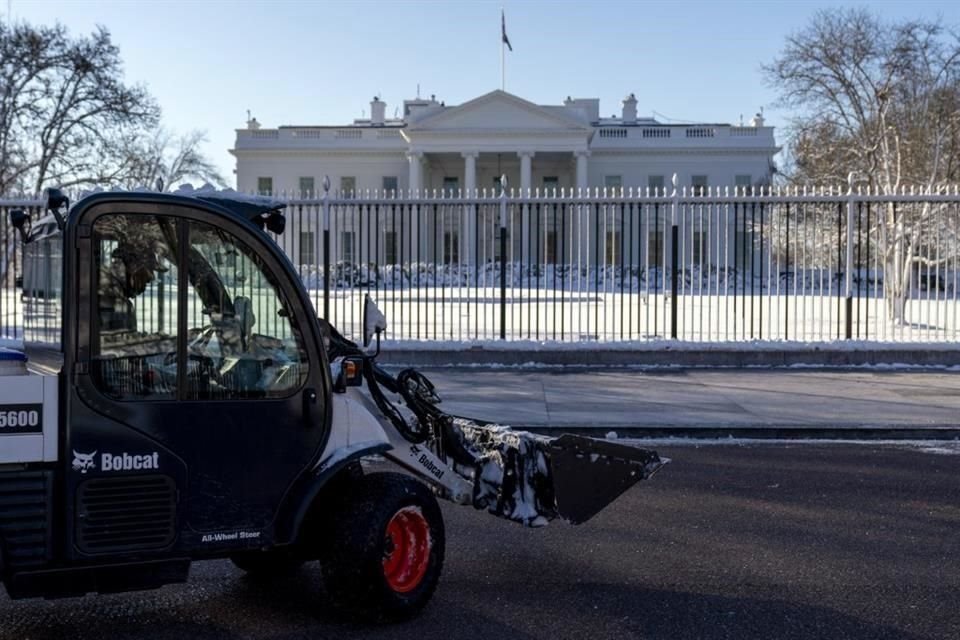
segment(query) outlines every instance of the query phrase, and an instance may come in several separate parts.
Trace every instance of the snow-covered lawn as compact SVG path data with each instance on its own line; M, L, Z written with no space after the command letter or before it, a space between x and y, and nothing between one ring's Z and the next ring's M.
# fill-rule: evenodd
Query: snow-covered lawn
M457 342L496 340L501 337L501 309L505 310L505 336L511 341L587 343L656 342L671 338L671 302L669 294L542 290L514 287L506 289L503 306L499 287L421 287L396 289L356 288L332 290L329 297L330 319L347 337L360 338L364 297L369 292L389 319L388 339ZM691 292L677 295L677 339L697 343L790 341L795 342L827 342L845 338L845 301L837 296L760 294L738 296ZM852 338L857 341L908 343L945 343L960 339L960 301L939 299L912 299L906 305L907 324L887 322L883 300L873 297L853 298ZM22 330L23 322L19 291L0 291L0 337L11 337ZM247 288L242 293L251 298L259 329L266 333L281 325L270 291ZM139 327L155 325L159 301L155 295L138 306ZM172 332L176 286L166 286L164 324ZM319 314L324 310L323 292L313 289L309 293ZM199 318L199 309L190 309L191 318ZM189 326L203 325L200 319Z

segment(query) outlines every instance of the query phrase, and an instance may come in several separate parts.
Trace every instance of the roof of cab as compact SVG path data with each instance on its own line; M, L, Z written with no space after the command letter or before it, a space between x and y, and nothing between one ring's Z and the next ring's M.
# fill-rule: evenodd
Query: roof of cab
M82 204L91 204L97 201L121 200L151 202L165 202L186 204L193 200L214 205L237 217L242 218L262 227L262 219L272 213L284 209L287 203L268 197L243 194L230 189L218 190L212 188L194 189L186 185L174 192L167 193L145 190L121 191L99 191L86 194L75 206Z

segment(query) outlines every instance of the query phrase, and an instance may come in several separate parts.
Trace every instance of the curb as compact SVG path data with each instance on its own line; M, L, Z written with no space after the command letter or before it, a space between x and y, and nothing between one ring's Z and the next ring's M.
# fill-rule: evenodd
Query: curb
M712 427L678 426L641 427L633 426L557 426L531 425L527 426L511 425L513 429L554 437L567 433L592 437L604 437L610 431L616 432L617 438L646 439L677 438L700 439L805 440L901 441L918 440L929 440L948 441L960 440L960 426L943 426L921 427L912 426L858 427L802 427L780 426L758 427Z
M960 346L952 349L924 349L916 347L848 350L811 348L793 350L745 349L696 349L605 350L601 348L590 350L487 349L467 346L460 350L400 349L383 350L378 358L381 363L393 366L434 367L440 366L467 367L500 366L522 367L527 366L724 368L881 367L943 368L960 366Z

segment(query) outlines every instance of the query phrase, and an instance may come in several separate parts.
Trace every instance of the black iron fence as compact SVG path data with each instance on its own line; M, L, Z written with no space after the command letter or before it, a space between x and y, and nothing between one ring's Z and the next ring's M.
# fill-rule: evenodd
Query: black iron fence
M672 339L698 342L811 341L955 342L959 333L957 294L960 281L960 194L887 195L837 191L740 193L712 191L650 195L618 190L579 196L564 194L518 196L506 193L484 197L330 197L287 201L287 230L277 239L301 275L318 311L349 335L359 336L364 296L373 296L389 318L388 338L396 340L646 341ZM5 211L14 203L3 201L0 228L6 258L0 302L0 332L13 336L18 330L17 274L22 270Z

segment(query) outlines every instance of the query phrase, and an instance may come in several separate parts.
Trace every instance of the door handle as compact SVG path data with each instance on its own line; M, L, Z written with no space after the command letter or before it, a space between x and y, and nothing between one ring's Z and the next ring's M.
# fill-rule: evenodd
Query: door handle
M303 393L303 417L305 425L308 429L314 425L313 407L318 404L318 396L317 391L313 388L306 388Z

